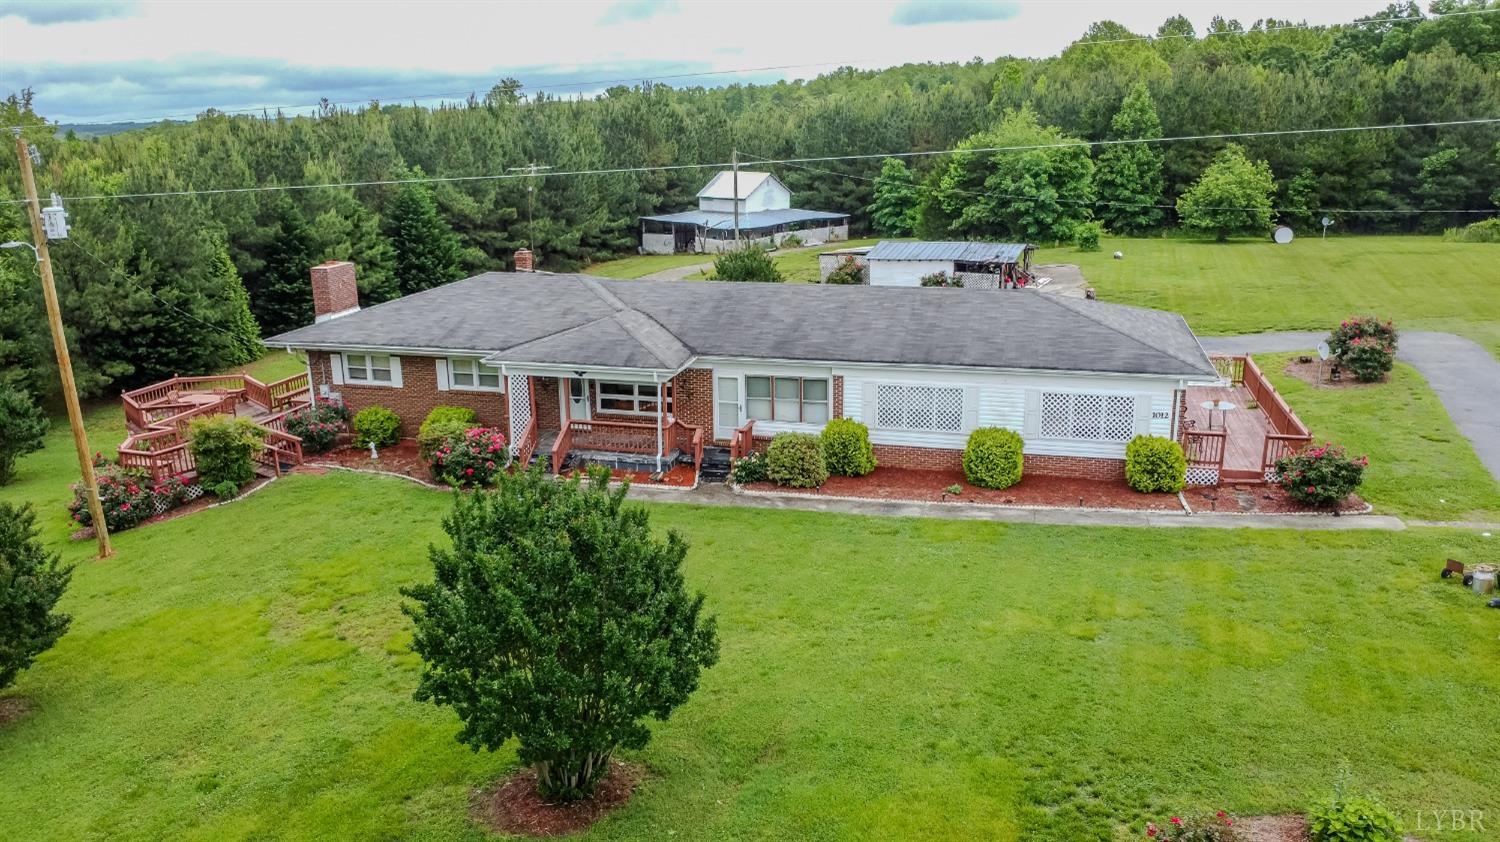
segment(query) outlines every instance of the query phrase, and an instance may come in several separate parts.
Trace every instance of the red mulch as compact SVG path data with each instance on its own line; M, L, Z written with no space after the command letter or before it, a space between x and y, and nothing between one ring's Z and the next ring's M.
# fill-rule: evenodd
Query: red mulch
M1306 364L1293 357L1284 368L1285 373L1316 387L1340 389L1349 388L1361 388L1382 385L1383 381L1374 383L1362 383L1355 379L1350 372L1344 371L1341 380L1333 381L1329 379L1329 364L1322 364L1322 379L1319 379L1320 365L1316 358Z
M1237 837L1244 842L1304 842L1308 839L1306 818L1300 815L1269 815L1245 817L1236 820L1235 828Z
M435 482L427 462L421 458L416 440L403 438L397 445L377 450L379 458L371 460L368 448L359 448L351 446L341 446L322 454L308 455L305 461L316 463L330 463L352 469L381 471L409 476L430 483Z
M471 814L475 820L500 833L538 837L560 836L583 830L604 816L627 803L641 777L640 768L616 760L592 797L586 800L564 804L547 803L537 792L535 773L529 769L523 770L495 786L477 792L471 800Z
M967 484L961 471L939 471L878 467L866 477L831 476L825 485L817 489L784 488L768 482L749 484L749 490L794 492L816 496L853 497L884 500L927 502L960 502L998 505L1183 511L1177 496L1170 494L1145 494L1134 491L1121 480L1115 482L1029 475L1013 486L998 490L980 488ZM951 496L943 490L952 485L960 486L961 494Z
M19 719L31 710L31 705L27 698L16 696L0 698L0 728Z
M1226 512L1275 514L1298 513L1329 513L1331 509L1304 505L1291 499L1280 486L1272 484L1244 484L1188 488L1183 493L1190 507L1196 512ZM1367 509L1367 503L1356 495L1350 495L1336 507L1339 514L1363 514Z
M689 488L694 485L696 478L695 470L689 465L674 465L658 479L652 480L652 472L611 469L611 480L617 481L627 479L634 485L662 485L672 487Z

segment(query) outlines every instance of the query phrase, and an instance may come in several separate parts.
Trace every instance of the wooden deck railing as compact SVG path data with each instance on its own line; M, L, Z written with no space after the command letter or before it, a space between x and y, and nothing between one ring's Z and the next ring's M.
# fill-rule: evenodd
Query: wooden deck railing
M1250 355L1212 357L1216 369L1223 371L1238 371L1241 383L1264 415L1271 430L1266 436L1261 459L1261 473L1270 472L1278 460L1299 450L1313 440L1310 431L1266 377Z
M533 416L524 429L520 437L517 441L516 462L520 470L525 471L528 467L539 441L539 430L537 417Z
M730 454L731 462L747 456L753 449L753 434L754 418L735 430L731 438Z
M574 448L646 455L658 455L658 427L655 423L573 419L566 422L560 430L551 450L550 462L553 473L560 472L568 453ZM660 430L661 456L666 456L668 450L673 449L691 456L695 472L701 467L705 440L702 428L686 424L673 417Z
M1226 432L1222 430L1200 430L1184 429L1182 437L1182 445L1189 467L1211 468L1221 471L1225 456Z

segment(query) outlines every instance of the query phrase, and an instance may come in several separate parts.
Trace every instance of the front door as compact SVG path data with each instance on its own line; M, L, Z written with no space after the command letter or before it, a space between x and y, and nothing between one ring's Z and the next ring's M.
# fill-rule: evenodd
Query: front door
M587 420L591 418L587 381L582 378L567 378L568 419L573 420Z
M725 440L731 438L737 428L741 425L740 392L740 381L738 376L721 376L716 379L715 429L714 439Z

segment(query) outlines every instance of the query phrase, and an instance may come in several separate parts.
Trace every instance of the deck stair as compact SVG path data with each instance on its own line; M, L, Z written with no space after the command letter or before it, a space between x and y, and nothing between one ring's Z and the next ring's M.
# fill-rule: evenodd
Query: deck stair
M725 447L710 446L704 448L703 461L699 473L700 482L726 482L732 469L729 449Z

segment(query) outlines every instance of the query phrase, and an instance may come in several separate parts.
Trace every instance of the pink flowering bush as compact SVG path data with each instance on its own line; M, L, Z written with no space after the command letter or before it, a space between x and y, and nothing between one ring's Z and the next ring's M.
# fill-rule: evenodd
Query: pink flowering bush
M507 467L510 458L505 437L498 429L475 427L435 449L431 457L432 472L437 479L459 487L487 486L493 484L496 477Z
M1369 465L1367 456L1350 457L1342 446L1325 443L1319 446L1306 448L1298 453L1278 459L1275 467L1281 486L1294 501L1310 505L1332 506L1343 500L1361 484L1364 470Z
M326 452L334 446L338 435L346 430L350 415L346 406L340 402L324 400L315 405L305 408L287 417L287 432L301 438L304 452L318 454Z
M1170 842L1235 842L1234 819L1221 809L1211 816L1197 816L1186 818L1172 816L1166 824L1159 826L1151 822L1146 825L1146 835L1148 839Z
M1372 316L1346 318L1330 335L1327 341L1333 356L1361 382L1377 382L1393 369L1397 340L1397 332L1391 320L1382 321Z
M115 464L106 463L96 466L96 478L107 529L113 532L134 527L155 513L152 481L144 469L122 467ZM82 526L92 526L93 522L85 490L80 483L72 485L74 499L67 505L71 518Z

